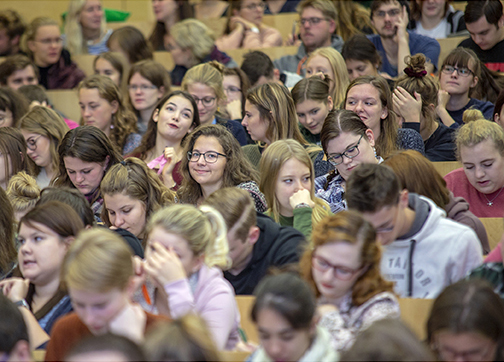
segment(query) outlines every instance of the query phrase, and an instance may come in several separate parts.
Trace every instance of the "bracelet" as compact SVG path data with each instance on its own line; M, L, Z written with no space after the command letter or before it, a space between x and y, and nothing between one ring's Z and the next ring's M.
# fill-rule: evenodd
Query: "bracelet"
M303 202L304 203L301 203L295 206L294 209L305 208L310 208L312 207L308 204Z
M22 299L14 303L17 307L24 307L29 310L30 310L30 308L28 304L25 299Z
M249 30L253 32L254 33L255 33L259 34L260 32L258 28L256 27L251 27Z

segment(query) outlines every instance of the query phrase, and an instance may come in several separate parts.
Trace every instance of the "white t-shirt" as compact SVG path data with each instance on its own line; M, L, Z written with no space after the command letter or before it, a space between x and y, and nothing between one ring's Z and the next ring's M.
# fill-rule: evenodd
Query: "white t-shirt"
M439 38L446 38L450 33L450 25L445 16L442 20L435 28L428 30L424 29L420 21L417 22L417 24L416 29L412 31L418 34L426 36L436 39Z

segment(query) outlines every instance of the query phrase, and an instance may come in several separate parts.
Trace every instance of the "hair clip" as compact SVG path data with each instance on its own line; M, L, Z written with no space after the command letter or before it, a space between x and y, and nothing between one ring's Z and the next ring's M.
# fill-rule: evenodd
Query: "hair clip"
M413 68L408 67L404 69L405 74L409 76L410 77L421 78L428 74L426 70L424 70L417 72L412 69Z
M120 160L121 165L122 165L126 167L126 163L123 159L121 162Z

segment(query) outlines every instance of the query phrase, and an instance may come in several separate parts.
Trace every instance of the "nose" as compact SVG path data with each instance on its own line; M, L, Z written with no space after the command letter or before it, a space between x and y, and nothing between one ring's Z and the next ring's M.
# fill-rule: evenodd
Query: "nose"
M360 101L356 103L353 110L355 113L359 113L360 110L361 112L363 108L362 106L362 102Z
M81 173L77 172L76 171L76 176L75 178L77 183L81 183L84 179L83 175Z
M480 179L484 177L485 175L485 174L484 170L480 167L476 167L475 174L476 178Z
M135 94L141 94L142 92L141 87L138 87L134 90Z
M86 106L87 107L84 107L83 111L82 115L83 113L83 117L87 117L86 118L90 116L90 108Z
M180 115L180 111L176 111L173 116L173 120L174 120L178 122L180 118L179 119Z
M309 125L311 125L313 121L313 117L310 116L306 116L306 123Z
M119 227L123 225L124 223L124 218L121 217L117 214L116 214L113 219L112 223L115 227Z
M343 163L346 165L350 164L352 161L352 159L344 155L342 155Z
M93 313L85 308L83 308L83 309L80 314L81 314L82 319L86 325L90 326L95 324L96 317L95 317L94 313Z
M280 343L276 341L272 341L269 346L268 351L269 349L268 353L273 359L277 359L274 357L279 357L279 356L282 351L282 347Z
M198 101L197 106L198 104L198 111L201 112L199 113L204 112L205 108L202 101Z

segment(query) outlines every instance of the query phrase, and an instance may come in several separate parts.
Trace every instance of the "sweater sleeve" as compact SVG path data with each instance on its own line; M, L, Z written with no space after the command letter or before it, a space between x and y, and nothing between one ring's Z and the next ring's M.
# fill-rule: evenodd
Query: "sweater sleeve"
M263 25L263 30L259 33L251 31L246 31L243 42L243 48L259 48L281 46L282 44L282 38L280 32L274 28Z
M483 254L481 245L475 233L472 229L465 227L465 230L459 234L456 241L452 252L450 256L451 260L450 266L450 270L447 270L449 278L448 283L452 284L466 277L470 271L481 265L483 262L482 254Z
M301 207L303 208L294 209L293 211L294 219L293 223L293 227L303 233L303 234L307 239L311 236L312 228L312 215L313 209L310 207Z

